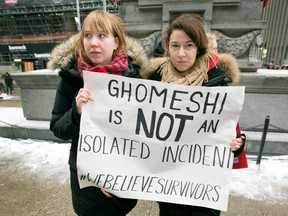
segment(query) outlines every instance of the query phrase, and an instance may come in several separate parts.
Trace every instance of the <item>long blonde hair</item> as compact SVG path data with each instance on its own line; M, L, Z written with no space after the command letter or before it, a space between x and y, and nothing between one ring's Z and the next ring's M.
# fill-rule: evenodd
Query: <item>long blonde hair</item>
M111 35L115 37L113 38L117 38L119 45L116 51L114 52L125 51L127 46L125 30L122 24L122 20L118 17L108 12L101 10L94 10L88 14L83 23L81 33L80 31L76 37L74 48L74 54L82 59L89 64L90 60L85 53L83 42L85 35L85 30L89 26L92 32L95 32L100 30L104 32L108 35Z

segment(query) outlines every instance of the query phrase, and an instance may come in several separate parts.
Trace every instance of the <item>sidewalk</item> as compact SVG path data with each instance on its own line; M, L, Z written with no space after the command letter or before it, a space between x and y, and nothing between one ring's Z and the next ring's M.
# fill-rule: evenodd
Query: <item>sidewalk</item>
M1 191L0 206L1 215L6 216L71 216L75 215L72 208L69 185L69 181L63 184L57 179L43 179L27 170L19 170L15 172L12 165L17 165L17 158L5 162L0 155L0 187ZM288 211L287 199L277 203L272 203L247 199L239 196L230 196L228 211L226 212L222 212L221 216L286 216ZM136 208L127 216L158 216L158 207L156 202L146 201L138 201Z
M30 170L20 170L16 172L11 168L11 164L17 164L16 158L9 161L3 161L0 155L0 187L1 191L0 204L0 209L1 215L6 216L71 216L75 215L72 208L69 184L68 182L61 184L58 179L49 179L43 180L38 176L28 171ZM154 202L150 202L140 201L137 206L128 216L157 215L157 204Z
M15 157L8 160L0 156L0 187L1 191L0 204L0 209L1 215L6 216L71 216L75 215L72 208L69 184L69 182L59 183L59 180L51 178L47 179L41 179L38 175L30 173L29 169L18 169L19 158ZM220 216L286 216L288 211L288 200L284 200L275 202L267 201L260 201L248 199L242 196L230 195L228 210L227 212L222 212ZM0 102L0 121L6 121L12 126L15 125L26 126L30 124L30 126L42 128L48 127L45 122L34 122L32 123L26 120L21 113L21 107L14 107L8 106L2 107ZM128 216L158 216L158 206L156 202L146 201L139 201L136 207ZM288 193L287 187L282 189L287 193ZM4 124L0 122L0 129Z

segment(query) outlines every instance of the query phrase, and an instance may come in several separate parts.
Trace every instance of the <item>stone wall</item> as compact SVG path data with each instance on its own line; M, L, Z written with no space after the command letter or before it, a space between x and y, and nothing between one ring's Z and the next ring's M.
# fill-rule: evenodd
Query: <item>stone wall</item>
M28 120L39 120L50 121L52 112L52 108L53 108L56 91L60 78L57 72L46 69L42 70L38 70L27 72L12 73L11 75L16 82L20 89L20 94L23 111L24 117Z
M241 127L247 130L257 131L262 129L266 116L270 116L270 120L269 131L288 132L288 119L286 114L288 107L288 71L284 72L284 71L265 70L262 73L260 69L258 73L242 73L240 85L244 85L246 89L245 94L245 100L244 105L240 119Z
M204 18L207 24L207 31L211 31L216 33L218 37L219 51L233 53L237 60L242 71L252 72L261 66L261 60L259 57L259 49L262 45L262 30L266 27L266 23L261 21L262 6L263 2L256 0L169 0L128 0L123 2L119 10L119 14L125 24L125 28L129 34L145 42L146 47L145 37L150 40L150 50L154 47L159 35L156 37L155 33L165 31L170 21L174 19L181 14L185 12L198 13ZM151 40L151 34L154 34L154 40ZM147 53L151 54L154 52L150 51Z

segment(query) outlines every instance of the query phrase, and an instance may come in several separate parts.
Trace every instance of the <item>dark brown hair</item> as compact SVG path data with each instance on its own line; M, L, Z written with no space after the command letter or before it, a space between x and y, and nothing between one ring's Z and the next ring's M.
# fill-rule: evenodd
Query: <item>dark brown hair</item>
M174 30L181 30L185 32L191 39L196 45L198 48L198 56L201 56L208 52L208 41L205 30L205 23L201 16L197 14L185 13L180 16L173 21L172 22L167 30L164 35L162 40L164 49L165 49L166 53L168 53L169 44L171 35Z

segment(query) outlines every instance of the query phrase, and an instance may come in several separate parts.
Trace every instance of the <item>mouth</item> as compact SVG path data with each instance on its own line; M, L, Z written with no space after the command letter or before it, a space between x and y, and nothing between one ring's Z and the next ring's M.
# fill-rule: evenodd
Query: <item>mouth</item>
M185 61L183 61L181 60L176 62L179 64L183 64L187 62Z
M96 51L91 51L90 54L94 55L101 54L100 52Z

